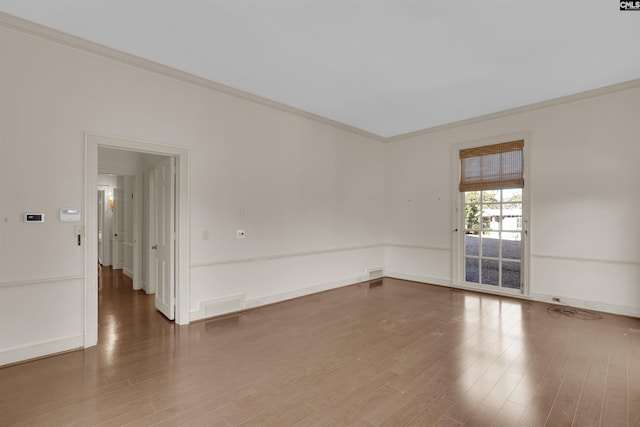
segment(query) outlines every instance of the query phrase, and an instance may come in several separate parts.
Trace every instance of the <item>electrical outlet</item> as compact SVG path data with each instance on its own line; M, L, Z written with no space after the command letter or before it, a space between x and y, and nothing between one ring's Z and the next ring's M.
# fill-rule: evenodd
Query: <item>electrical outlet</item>
M552 297L552 301L555 302L560 302L560 298L554 297Z
M238 239L244 239L245 237L245 231L243 230L237 230L237 234L236 234Z

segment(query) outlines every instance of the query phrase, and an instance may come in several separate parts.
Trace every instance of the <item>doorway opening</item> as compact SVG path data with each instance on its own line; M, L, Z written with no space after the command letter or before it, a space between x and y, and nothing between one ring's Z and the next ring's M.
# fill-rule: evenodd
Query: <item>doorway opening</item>
M135 183L134 200L143 201L143 170L149 170L148 176L161 175L167 177L164 171L158 174L155 165L170 164L168 173L175 173L174 177L165 181L169 186L165 188L156 183L154 187L150 184L148 188L163 188L164 211L159 214L149 205L143 221L142 207L135 209L138 221L135 231L124 232L126 242L136 256L132 264L133 288L160 295L162 304L155 304L167 318L174 318L177 324L189 324L189 287L188 268L189 264L188 205L188 150L178 147L87 132L85 136L85 208L86 216L85 239L85 316L84 347L96 346L98 335L98 259L105 256L104 250L100 253L100 229L103 241L111 237L113 244L118 245L121 254L127 254L114 236L105 236L104 223L100 223L100 206L109 210L111 201L107 197L100 205L99 194L98 179L99 173L110 173L116 175L130 176ZM159 246L151 233L158 232L158 217L165 228L159 232L163 243ZM161 289L154 285L158 275L164 281ZM166 250L159 256L157 249L163 245ZM143 246L148 246L147 251L143 255ZM155 232L150 224L156 222ZM127 192L123 197L132 196ZM143 239L144 234L148 235L148 239Z

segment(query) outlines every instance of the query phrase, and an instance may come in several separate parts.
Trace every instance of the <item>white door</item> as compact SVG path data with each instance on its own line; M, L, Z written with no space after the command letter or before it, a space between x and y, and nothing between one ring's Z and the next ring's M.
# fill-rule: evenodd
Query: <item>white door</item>
M122 269L124 266L124 228L125 224L124 213L124 190L122 189L115 188L113 192L114 192L113 232L112 244L113 262L113 269Z
M104 224L104 208L105 190L98 190L98 213L97 224L98 234L97 238L98 242L98 261L102 266L104 263L104 250L103 246Z
M151 254L150 273L151 289L155 288L155 304L157 309L172 321L175 315L174 249L175 229L174 215L175 191L175 162L173 157L169 157L155 166L150 175L150 234Z

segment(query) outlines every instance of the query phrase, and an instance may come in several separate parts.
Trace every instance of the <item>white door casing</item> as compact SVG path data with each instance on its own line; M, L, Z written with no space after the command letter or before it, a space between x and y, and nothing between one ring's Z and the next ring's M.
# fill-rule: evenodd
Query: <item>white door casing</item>
M98 246L98 261L100 264L104 264L104 247L103 243L104 231L104 208L105 190L98 190L97 219L98 230L97 234Z
M125 231L124 202L124 190L119 188L113 188L114 198L113 225L112 245L113 257L112 255L113 265L113 269L122 269L124 266L124 235Z
M151 248L150 278L155 288L155 307L170 320L174 320L175 306L174 253L175 217L174 213L175 195L175 160L172 156L155 165L151 174L150 227L151 225L150 240Z
M142 289L142 226L143 222L142 215L142 197L143 191L142 178L143 174L140 170L136 175L134 179L133 222L133 278L132 283L134 291Z
M86 131L84 135L85 147L85 170L84 201L86 224L84 283L84 348L94 346L98 343L98 270L96 260L98 256L97 227L97 210L98 164L98 148L101 147L175 157L176 164L176 194L175 213L176 217L175 284L175 320L177 324L184 325L189 324L190 259L189 210L190 206L189 187L189 149L183 147ZM109 172L120 173L115 170ZM128 173L136 171L123 171Z

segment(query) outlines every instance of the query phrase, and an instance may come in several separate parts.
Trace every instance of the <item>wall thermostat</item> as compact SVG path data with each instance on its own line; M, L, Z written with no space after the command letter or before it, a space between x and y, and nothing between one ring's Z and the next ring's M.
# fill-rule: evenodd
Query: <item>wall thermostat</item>
M74 208L64 208L60 209L60 220L63 221L73 222L82 220L81 219L81 213L80 209Z
M24 221L28 223L44 223L45 221L45 214L43 213L25 213L24 216Z

